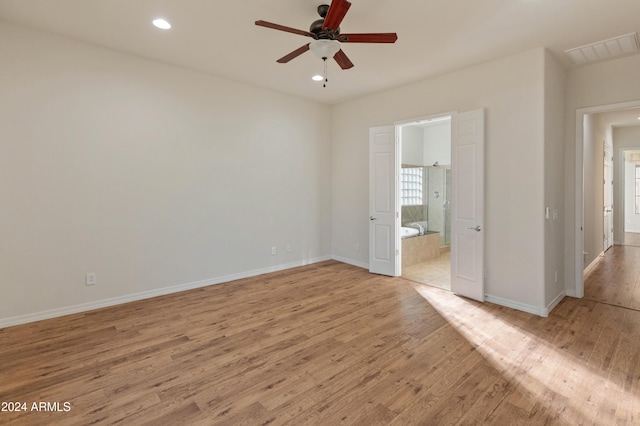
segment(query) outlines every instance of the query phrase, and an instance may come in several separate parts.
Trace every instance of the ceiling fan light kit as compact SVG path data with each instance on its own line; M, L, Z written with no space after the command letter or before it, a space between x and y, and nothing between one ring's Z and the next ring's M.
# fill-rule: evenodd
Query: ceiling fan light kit
M340 50L340 43L336 40L321 39L310 42L309 47L312 52L320 59L326 59L334 57L336 53Z
M310 50L325 62L325 83L326 81L326 62L327 58L333 58L343 70L351 69L354 65L341 48L341 43L396 43L397 33L378 33L344 34L340 33L340 25L352 4L346 0L333 0L330 6L325 4L318 6L317 10L321 18L312 23L309 31L301 30L261 20L255 22L256 25L304 36L312 38L313 40L277 60L278 63L286 63Z

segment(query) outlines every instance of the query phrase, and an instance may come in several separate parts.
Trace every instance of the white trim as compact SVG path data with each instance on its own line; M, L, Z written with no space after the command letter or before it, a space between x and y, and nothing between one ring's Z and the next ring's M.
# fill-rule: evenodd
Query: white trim
M367 263L357 261L339 256L337 256L333 255L332 260L334 260L347 264L368 270L369 268L369 264Z
M436 119L445 119L445 117L449 117L454 115L458 113L458 111L450 111L452 112L439 113L421 117L402 120L396 121L393 124L397 126L407 126L411 125L420 124L424 122Z
M604 257L605 252L601 252L592 262L592 263L587 266L584 270L583 275L583 279L587 278L587 277L593 270Z
M515 301L485 294L485 301L510 308L544 317L548 316L547 308L530 305Z
M547 317L552 310L563 300L567 293L563 291L554 298L547 306L543 315L540 316Z
M575 234L574 247L574 264L575 280L573 292L575 297L582 298L584 294L583 272L584 268L584 234L583 230L584 214L584 116L586 112L579 109L576 112L576 147L575 170L575 215L574 230Z
M614 231L614 237L617 230L618 241L613 240L615 244L621 245L625 245L625 232L640 232L640 230L627 229L626 220L626 184L633 185L633 182L627 183L625 169L626 165L625 152L630 151L640 151L640 147L620 147L619 150L618 165L619 173L617 179L618 184L616 189L618 190L618 198L615 199L616 203L614 209L617 207L619 214L618 226Z
M584 263L583 221L584 199L583 195L584 187L584 161L583 157L584 153L584 137L583 118L585 114L605 112L634 108L640 107L640 100L576 109L576 132L575 147L576 151L575 166L575 203L574 207L575 211L575 234L573 256L574 254L574 271L575 275L574 290L568 289L565 291L573 297L583 298L584 294L584 277L583 273Z
M614 188L616 192L614 196L614 245L624 245L625 241L625 221L626 213L625 209L626 205L625 187L626 183L625 174L625 152L627 148L618 148L618 166L617 171L614 163L614 173L618 172L614 178L617 183Z
M559 294L545 307L541 307L530 305L515 301L485 294L485 301L510 308L529 313L543 317L548 317L549 313L560 303L567 294L564 291Z
M331 256L316 257L318 258L307 259L295 262L223 276L190 283L176 285L102 300L35 313L6 318L0 318L0 328L4 328L17 325L69 315L112 306L170 294L194 289L228 282L260 275L331 260Z

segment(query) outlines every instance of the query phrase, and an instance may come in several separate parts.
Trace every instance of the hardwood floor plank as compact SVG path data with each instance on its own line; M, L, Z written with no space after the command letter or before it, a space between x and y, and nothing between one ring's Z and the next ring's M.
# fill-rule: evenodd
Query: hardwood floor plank
M130 425L153 424L228 425L372 424L633 424L640 419L640 314L636 286L640 273L640 248L624 247L622 251L612 248L585 283L585 300L565 298L546 319L495 305L467 300L442 290L406 280L369 274L366 270L333 261L40 322L0 329L1 401L70 402L70 412L0 412L0 424Z

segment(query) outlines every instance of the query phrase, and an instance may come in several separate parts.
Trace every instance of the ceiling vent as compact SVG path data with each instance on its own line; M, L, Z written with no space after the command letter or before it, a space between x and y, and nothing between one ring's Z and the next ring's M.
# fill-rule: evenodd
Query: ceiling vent
M636 33L631 33L624 35L567 50L564 51L574 63L579 65L608 59L619 56L635 53L640 51L640 46Z

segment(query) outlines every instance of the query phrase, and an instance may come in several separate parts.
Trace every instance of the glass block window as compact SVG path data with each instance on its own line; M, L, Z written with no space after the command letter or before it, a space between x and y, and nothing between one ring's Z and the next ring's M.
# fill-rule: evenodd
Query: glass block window
M401 206L419 205L423 205L423 168L420 167L401 168Z

